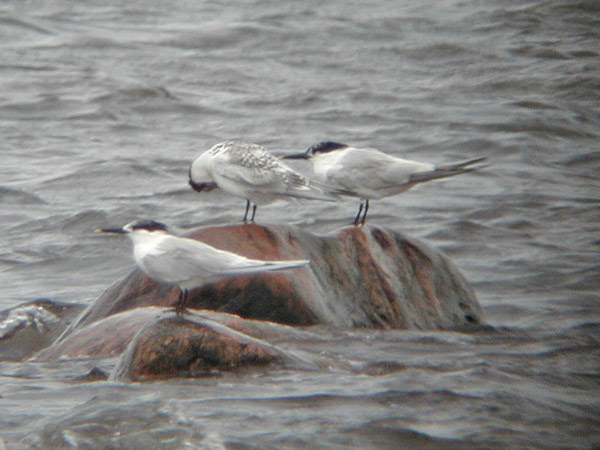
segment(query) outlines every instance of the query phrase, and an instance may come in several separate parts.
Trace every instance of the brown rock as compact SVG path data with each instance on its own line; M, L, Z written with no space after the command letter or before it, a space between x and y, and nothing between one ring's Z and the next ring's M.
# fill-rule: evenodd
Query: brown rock
M236 314L246 318L264 320L293 325L325 324L338 327L437 329L458 328L481 323L481 312L473 292L464 279L447 258L423 243L407 237L398 232L369 225L360 228L348 226L329 236L317 236L290 226L235 225L200 229L190 236L219 248L260 259L286 259L309 258L310 266L280 272L232 277L190 291L191 308L208 309ZM112 286L76 320L64 335L113 314L142 306L172 306L180 295L177 287L155 282L136 270L122 281Z
M81 357L102 356L107 357L120 355L124 351L135 336L146 324L155 320L166 310L162 308L140 308L112 315L75 330L67 336L60 338L50 346L35 355L35 360L50 361L68 358L68 359Z
M130 380L144 380L177 377L193 377L210 375L221 371L276 364L288 367L314 368L314 364L282 350L266 342L236 331L220 323L197 314L177 315L170 313L142 328L130 344L112 373L111 378L124 378Z
M36 361L51 361L68 358L93 357L108 357L121 355L143 328L174 315L171 309L152 307L143 307L118 313L107 317L80 328L58 340L35 356ZM219 324L235 332L263 340L287 339L285 340L320 339L308 331L266 321L244 319L235 315L206 310L191 310L188 314L182 315L182 318Z
M272 365L308 369L331 366L331 362L284 350L254 336L292 340L304 337L315 338L311 333L264 321L253 321L229 314L210 311L192 311L184 315L176 315L170 308L144 307L115 314L77 330L36 355L35 361L53 361L68 358L121 356L109 378L137 380L206 376L217 372ZM80 379L87 380L99 374L95 372Z

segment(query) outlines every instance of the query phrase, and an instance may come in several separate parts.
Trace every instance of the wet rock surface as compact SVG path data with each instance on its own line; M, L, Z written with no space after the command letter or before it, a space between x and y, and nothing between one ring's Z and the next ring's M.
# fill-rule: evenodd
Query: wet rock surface
M234 330L216 321L194 314L180 315L168 314L141 330L132 341L111 375L113 379L141 380L176 377L192 377L212 375L224 371L229 371L243 368L264 367L275 364L281 367L312 368L313 364L264 341Z
M57 302L46 299L37 299L0 312L0 360L6 360L19 361L50 345L65 329L82 311L86 305Z
M98 356L106 357L117 356L123 353L131 342L144 327L150 326L167 318L177 317L182 320L202 320L206 322L214 322L235 332L244 334L264 341L310 339L318 339L318 336L303 328L297 328L266 321L244 319L236 315L206 310L192 310L179 316L174 313L171 308L151 307L142 307L112 315L81 328L57 340L53 344L39 352L34 359L41 361L50 361L59 359Z
M309 369L318 367L319 359L280 348L268 341L292 341L302 339L318 339L312 332L270 322L245 319L231 314L202 310L190 310L187 314L177 315L170 308L142 307L109 316L80 329L56 342L36 355L35 360L44 361L88 357L120 357L110 377L115 379L142 380L175 377L191 377L204 376L247 367L276 366Z

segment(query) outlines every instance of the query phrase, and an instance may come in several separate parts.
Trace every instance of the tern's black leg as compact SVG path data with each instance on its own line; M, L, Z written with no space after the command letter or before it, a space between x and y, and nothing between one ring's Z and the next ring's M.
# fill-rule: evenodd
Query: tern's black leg
M181 314L185 312L187 308L188 290L186 289L180 289L180 293L178 301L176 302L174 310L175 310L176 314Z
M253 206L251 219L250 220L251 223L254 223L254 219L256 212L257 206L255 203Z
M359 219L363 208L363 204L362 200L361 200L359 208L358 213L353 223L354 225L358 225L359 223Z
M361 225L364 225L366 221L366 218L369 207L369 201L367 198L365 201L365 206L363 216L361 221Z
M250 202L248 199L246 202L246 206L245 213L243 218L243 222L246 223L247 223L247 217L249 210L250 206Z

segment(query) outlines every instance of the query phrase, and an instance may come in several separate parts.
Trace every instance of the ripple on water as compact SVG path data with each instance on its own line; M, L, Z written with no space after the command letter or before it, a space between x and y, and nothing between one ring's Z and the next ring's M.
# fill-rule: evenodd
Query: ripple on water
M63 360L51 366L32 362L0 363L0 432L6 448L234 448L238 449L443 448L504 448L587 449L597 446L600 423L598 392L599 329L598 144L598 37L600 4L597 0L512 2L357 2L144 2L11 2L0 11L2 163L0 167L0 268L2 300L6 306L39 297L90 302L132 268L130 243L91 233L97 226L120 225L138 217L152 217L175 227L195 229L202 223L238 223L245 202L222 194L198 195L187 187L188 162L213 144L234 137L265 144L278 151L300 150L323 138L376 147L390 153L435 163L486 155L491 167L474 174L428 185L373 203L373 223L419 235L444 248L477 292L490 326L472 333L387 330L311 330L318 338L284 345L334 359L344 370L266 372L201 379L125 384L72 378L89 372L98 364L108 373L116 360ZM347 225L357 211L356 199L332 204L313 203L275 204L259 212L260 222L293 223L321 234Z
M8 204L29 205L42 205L47 203L40 197L34 194L32 194L24 190L16 189L5 187L0 186L0 203Z
M215 446L210 448L225 448L216 433L207 432L202 425L188 417L173 404L158 400L153 400L136 404L126 404L113 402L109 400L93 399L81 406L75 408L72 412L54 417L41 423L37 431L25 439L25 443L40 448L51 448L60 449L88 447L93 448L100 448L109 443L111 447L149 449L209 448L206 444Z

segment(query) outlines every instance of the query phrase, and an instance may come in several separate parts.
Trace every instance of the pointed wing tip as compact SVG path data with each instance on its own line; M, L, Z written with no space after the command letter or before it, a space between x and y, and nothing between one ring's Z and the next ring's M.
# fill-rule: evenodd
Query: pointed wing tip
M473 165L487 160L487 157L478 157L463 162L456 165L456 167L464 167L471 166Z
M307 259L302 259L300 260L290 260L274 261L272 262L273 266L279 266L282 270L286 269L290 269L294 268L301 267L308 265L311 261Z

